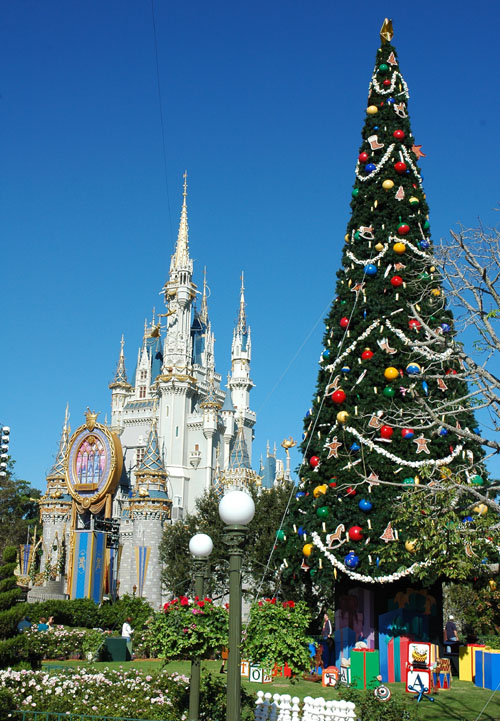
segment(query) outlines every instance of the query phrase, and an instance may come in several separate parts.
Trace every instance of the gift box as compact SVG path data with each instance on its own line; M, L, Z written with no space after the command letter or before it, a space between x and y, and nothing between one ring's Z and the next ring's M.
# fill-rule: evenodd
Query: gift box
M451 688L451 664L449 659L439 659L432 671L433 687L436 689L447 690Z
M474 682L476 686L487 689L496 690L500 683L500 650L495 649L486 648L475 648L473 654L475 657L475 673Z
M468 681L474 681L475 671L475 657L474 650L478 648L482 649L486 648L484 644L469 644L466 646L461 646L459 649L459 680Z
M354 688L361 689L375 689L379 684L377 677L380 672L379 651L366 649L353 649L351 652L351 684Z
M356 643L356 635L354 631L347 627L345 627L336 629L334 633L335 651L335 665L340 668L342 659L349 659L351 651Z

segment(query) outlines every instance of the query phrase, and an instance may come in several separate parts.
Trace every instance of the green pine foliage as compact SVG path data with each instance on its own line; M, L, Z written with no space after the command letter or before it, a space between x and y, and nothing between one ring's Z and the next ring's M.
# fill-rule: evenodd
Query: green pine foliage
M16 605L22 590L17 586L14 572L17 565L17 553L15 547L6 547L3 552L2 563L0 567L0 628L5 628L0 641L0 668L11 666L28 659L30 655L25 639L17 634L17 626L12 623L15 617ZM2 620L4 616L9 620L3 625ZM33 663L35 664L37 659L32 658Z
M378 51L370 87L348 223L336 288L336 297L327 318L315 397L304 423L303 462L300 468L300 484L279 545L284 585L291 588L299 582L330 598L335 577L362 581L388 582L402 577L435 579L440 576L464 576L492 554L483 529L488 523L470 510L478 501L465 496L459 488L469 488L475 475L485 479L481 449L440 426L443 421L472 429L477 425L465 399L467 390L454 349L453 317L447 308L442 279L430 261L429 211L417 160L421 152L412 133L407 107L409 93L400 71L395 47L385 42ZM425 415L425 407L450 402L440 419ZM474 524L461 522L472 513Z

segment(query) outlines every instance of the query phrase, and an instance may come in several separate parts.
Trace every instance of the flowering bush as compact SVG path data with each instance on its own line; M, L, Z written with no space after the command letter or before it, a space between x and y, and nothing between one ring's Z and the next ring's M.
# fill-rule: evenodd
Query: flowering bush
M103 644L107 634L99 631L93 630L66 629L62 626L57 626L48 631L38 631L36 624L23 633L29 650L33 654L42 658L63 659L83 655L88 652L96 653Z
M250 620L244 634L243 653L246 658L271 670L275 664L282 667L286 662L294 675L309 669L310 661L308 645L311 641L306 634L311 618L306 604L302 601L296 603L292 601L278 602L276 598L271 598L253 604L250 610Z
M168 661L181 659L202 658L209 658L226 646L228 642L228 614L225 608L214 605L211 599L207 598L201 599L197 597L191 600L185 596L165 604L163 612L155 615L141 641L144 645L148 647L151 655L160 657Z
M126 671L121 668L117 670L106 669L102 672L81 668L53 674L43 671L15 671L11 669L0 671L0 690L5 689L12 694L16 708L23 711L36 710L48 712L66 713L69 707L73 714L104 715L133 718L166 719L183 718L183 711L187 706L189 678L183 676L161 672L153 675L134 670Z

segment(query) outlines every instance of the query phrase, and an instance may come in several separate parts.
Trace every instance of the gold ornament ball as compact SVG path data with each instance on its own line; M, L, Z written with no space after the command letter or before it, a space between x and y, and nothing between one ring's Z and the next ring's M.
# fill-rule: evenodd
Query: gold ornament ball
M394 183L391 179L387 179L383 181L382 186L385 190L390 190L394 187Z
M313 544L309 543L308 543L303 546L303 555L307 557L308 557L312 554L313 548Z
M384 377L388 380L392 380L396 379L399 375L399 371L394 367L389 367L385 369L384 373Z
M429 269L430 272L433 273L436 271L436 270L435 266L431 266Z
M409 201L410 205L417 205L419 204L419 200L417 197L413 196L409 198Z
M379 252L383 250L384 249L384 245L382 243L378 242L375 246L375 250L377 250Z
M394 244L393 249L393 250L396 254L401 255L406 251L406 246L403 242L398 242Z
M337 414L336 418L339 423L345 424L349 418L349 414L345 411L341 411Z
M435 297L439 297L441 294L441 293L440 289L436 288L435 288L431 290L431 294Z
M377 106L373 105L371 105L367 107L367 114L372 115L374 115L378 113L378 109Z
M415 485L419 485L420 483L420 479L418 475L417 474L414 478L414 483Z
M491 591L496 590L497 586L497 584L495 580L493 579L489 579L488 583Z
M349 233L348 235L347 233L344 237L345 242L348 243L349 243L350 239Z
M405 543L405 548L408 552L413 553L415 553L416 548L415 545L415 540L407 540Z
M479 515L484 515L487 513L488 509L487 505L483 503L480 503L473 508L473 511Z
M326 493L329 487L325 484L321 484L323 485L319 485L314 488L313 493L314 498L317 498L321 495L327 494Z

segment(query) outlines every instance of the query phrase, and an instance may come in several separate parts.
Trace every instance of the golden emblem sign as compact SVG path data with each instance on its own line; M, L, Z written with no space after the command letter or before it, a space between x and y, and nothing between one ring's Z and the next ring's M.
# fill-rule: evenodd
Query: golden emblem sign
M92 507L103 499L105 495L114 491L117 485L122 472L123 462L123 454L119 438L105 426L97 422L98 413L93 413L88 409L86 415L86 423L78 428L73 434L70 440L65 460L66 475L65 477L69 492L76 502L84 508L93 511Z

